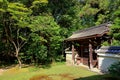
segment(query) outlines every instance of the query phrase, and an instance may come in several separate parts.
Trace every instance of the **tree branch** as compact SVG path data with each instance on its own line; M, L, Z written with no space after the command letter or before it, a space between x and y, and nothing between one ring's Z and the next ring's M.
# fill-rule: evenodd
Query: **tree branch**
M19 47L20 49L28 42L25 41L21 42Z
M17 32L17 42L18 48L20 46L19 41L19 33L20 29L18 29Z

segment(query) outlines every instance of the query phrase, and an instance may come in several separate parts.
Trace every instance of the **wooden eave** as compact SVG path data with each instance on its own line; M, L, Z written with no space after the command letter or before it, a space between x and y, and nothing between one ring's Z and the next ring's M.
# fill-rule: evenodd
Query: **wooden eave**
M65 41L70 41L79 40L88 39L92 38L101 37L105 34L107 34L110 30L108 24L109 23L105 23L100 25L99 26L91 27L87 29L78 31L72 34L69 38L65 39ZM97 31L94 31L95 30ZM89 35L89 33L90 33L90 34ZM83 35L82 36L82 34L83 34Z
M107 31L101 34L97 34L89 36L81 37L75 38L71 39L73 38L69 39L64 40L66 41L70 41L79 40L89 39L98 37L102 37L103 35L108 33L110 31Z

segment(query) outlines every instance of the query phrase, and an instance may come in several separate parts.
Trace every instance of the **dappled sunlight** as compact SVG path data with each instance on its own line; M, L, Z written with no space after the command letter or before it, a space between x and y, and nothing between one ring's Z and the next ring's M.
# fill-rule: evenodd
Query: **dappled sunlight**
M12 74L10 73L14 74L18 73L27 72L29 70L26 68L21 68L21 69L17 66L11 68L6 70L5 74Z

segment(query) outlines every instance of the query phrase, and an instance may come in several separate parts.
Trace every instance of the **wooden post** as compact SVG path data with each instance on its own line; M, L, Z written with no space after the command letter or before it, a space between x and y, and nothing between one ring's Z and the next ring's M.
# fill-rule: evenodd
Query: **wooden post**
M83 65L83 45L81 45L81 52L80 50L81 54L81 62Z
M63 41L62 53L62 54L65 58L66 59L65 47L65 42Z
M93 53L92 44L89 44L89 68L92 69L93 67L92 63L93 59Z
M76 63L75 62L75 54L74 49L75 51L74 46L73 44L72 47L72 64Z

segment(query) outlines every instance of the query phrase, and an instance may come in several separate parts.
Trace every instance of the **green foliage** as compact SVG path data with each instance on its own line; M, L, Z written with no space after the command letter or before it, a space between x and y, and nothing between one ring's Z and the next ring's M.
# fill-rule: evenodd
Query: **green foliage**
M110 33L114 38L112 45L120 45L120 17L119 19L120 13L120 0L104 0L106 1L100 0L0 0L0 40L1 38L0 46L0 50L1 50L0 54L8 56L9 54L8 59L10 55L15 57L14 53L17 49L19 51L19 55L22 60L22 62L26 62L30 63L32 62L41 63L48 62L45 60L51 61L58 60L56 61L61 61L63 57L62 56L62 43L64 39L71 35L74 31L103 23L106 22L111 21L113 22L113 26L111 28L111 33ZM103 45L109 45L106 41ZM12 60L11 57L10 60Z
M120 41L118 40L114 40L116 39L112 40L112 43L110 44L109 45L108 41L103 42L102 45L103 46L120 46Z
M112 45L115 46L120 46L120 41L118 40L113 40Z
M32 17L30 18L32 22L30 23L32 24L28 25L28 29L29 27L31 31L30 38L28 44L27 44L25 49L27 54L25 56L23 59L24 60L25 58L25 61L30 60L31 62L40 63L44 64L52 61L53 59L54 61L55 56L59 54L56 53L60 52L61 48L60 47L60 43L61 43L63 39L61 38L60 33L61 29L60 28L54 20L55 19L51 16L48 15L44 16L38 16ZM28 46L30 47L27 47Z
M113 64L108 68L109 73L115 76L119 76L120 72L120 62L117 62Z
M48 61L48 58L47 58L47 49L46 46L43 45L39 45L39 43L34 43L34 44L32 44L29 46L28 50L26 50L26 53L27 53L24 57L23 59L25 58L25 61L28 61L29 60L29 62L28 63L31 63L32 62L32 63L36 63L37 65L39 63L45 64L45 61ZM46 62L46 63L48 63ZM31 60L31 61L30 60Z
M61 62L65 61L65 57L62 55L58 55L57 57L56 55L55 61L60 62Z
M61 27L64 31L61 35L66 36L66 37L70 35L71 33L77 29L80 29L80 23L79 19L80 21L79 16L80 6L81 6L78 0L70 0L72 1L66 0L57 0L59 1L55 0L57 1L52 0L54 1L49 1L49 3L53 17L55 18L55 20Z
M32 6L30 8L32 9L33 13L32 12L33 15L46 14L47 11L47 15L49 13L48 10L49 10L47 6L48 2L48 0L35 0L32 2Z
M119 19L120 11L120 5L116 11L115 11L113 15L115 16L114 23L111 29L111 34L116 40L120 40L120 17Z

